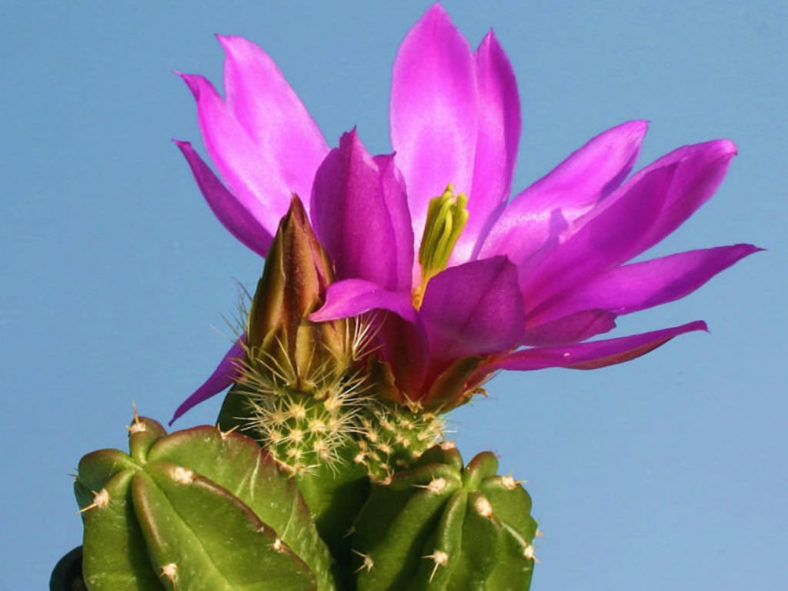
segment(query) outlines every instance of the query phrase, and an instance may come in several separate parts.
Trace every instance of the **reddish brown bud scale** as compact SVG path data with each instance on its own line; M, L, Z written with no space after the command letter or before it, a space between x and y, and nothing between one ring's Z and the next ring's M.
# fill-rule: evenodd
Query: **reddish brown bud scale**
M295 383L289 385L297 389L308 388L312 385L309 376L329 358L343 365L348 350L346 325L349 321L342 320L318 324L307 320L308 315L322 305L325 291L334 277L327 255L314 234L300 199L294 194L289 211L282 219L268 255L265 267L252 302L247 329L247 351L250 363L255 359L269 359L281 367L287 368Z

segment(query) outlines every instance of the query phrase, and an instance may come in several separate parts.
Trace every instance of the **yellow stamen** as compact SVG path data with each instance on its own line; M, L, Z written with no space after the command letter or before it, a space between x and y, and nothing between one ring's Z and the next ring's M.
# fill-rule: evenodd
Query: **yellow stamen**
M467 222L469 214L467 207L467 196L463 194L454 195L454 186L449 184L443 194L432 199L429 204L423 235L419 251L419 262L421 266L421 285L413 292L413 306L418 309L422 303L427 284L431 278L445 269L454 248Z

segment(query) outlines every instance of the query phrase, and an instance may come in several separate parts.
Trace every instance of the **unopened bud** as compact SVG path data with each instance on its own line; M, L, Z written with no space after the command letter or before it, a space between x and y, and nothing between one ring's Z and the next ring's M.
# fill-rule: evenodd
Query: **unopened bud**
M325 368L328 360L334 365L346 363L348 349L346 320L318 323L310 322L306 317L322 305L326 289L333 279L331 266L327 256L312 230L306 213L298 197L294 195L288 213L282 218L267 257L263 273L252 301L247 328L247 349L248 361L260 360L277 368L288 381L287 385L296 389L307 389L313 385L310 378L318 368Z

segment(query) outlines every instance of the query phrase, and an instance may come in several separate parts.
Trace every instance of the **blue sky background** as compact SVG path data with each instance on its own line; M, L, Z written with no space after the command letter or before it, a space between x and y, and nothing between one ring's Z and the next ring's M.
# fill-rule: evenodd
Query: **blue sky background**
M536 590L788 589L785 555L788 550L786 395L786 152L788 89L788 3L775 1L445 2L456 23L475 46L491 25L511 58L521 88L523 131L515 187L530 184L594 134L624 120L643 117L652 121L640 166L679 145L720 137L735 139L741 149L724 184L711 201L652 254L749 241L769 249L738 264L688 299L620 320L617 336L705 318L712 332L687 335L632 363L593 372L557 370L498 376L489 386L490 397L452 415L458 443L466 458L486 448L500 454L502 470L527 480L544 536L537 549ZM399 42L430 3L308 2L5 2L0 9L0 131L4 144L0 167L0 376L0 472L3 476L0 590L43 589L56 559L81 541L81 529L69 478L82 454L100 447L124 447L133 400L142 413L162 420L204 378L227 347L225 318L235 316L240 284L253 287L263 264L214 220L170 138L190 139L200 145L192 97L171 69L203 73L220 82L222 53L212 33L236 33L258 42L274 57L331 142L355 124L371 151L387 151L390 68ZM218 399L181 419L180 428L214 420Z

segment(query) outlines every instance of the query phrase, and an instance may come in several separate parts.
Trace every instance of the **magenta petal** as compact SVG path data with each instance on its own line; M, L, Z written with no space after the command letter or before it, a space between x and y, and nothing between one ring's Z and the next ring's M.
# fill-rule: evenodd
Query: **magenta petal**
M236 238L253 251L265 258L272 240L272 236L255 215L264 216L260 209L258 201L244 203L236 199L224 186L207 165L203 161L193 148L190 142L174 141L185 157L189 165L201 191L212 211L220 221Z
M390 367L396 383L406 396L416 401L424 391L424 382L426 378L430 359L428 342L422 325L418 322L410 322L393 313L385 312L375 317L379 322L373 332L375 337L371 346Z
M474 55L476 68L479 98L478 125L472 187L468 204L469 220L452 254L452 264L459 264L470 259L477 244L488 230L491 217L496 215L505 204L511 189L511 184L521 130L520 103L516 80L508 58L491 30L484 39Z
M539 317L543 321L584 310L603 309L618 314L626 314L679 299L699 288L714 276L746 256L761 250L750 244L734 245L686 252L616 268L593 279L584 286L572 290L565 296L555 301L550 301L549 306Z
M273 60L257 45L239 36L216 36L226 52L224 71L224 82L227 104L238 122L257 146L258 154L250 155L260 159L267 174L272 177L269 184L272 189L283 188L287 202L291 193L296 193L306 201L310 195L312 182L315 172L328 151L328 147L319 129L296 94L287 82Z
M596 310L591 309L567 315L544 323L532 326L529 318L526 323L527 327L521 339L522 345L537 346L547 346L568 344L580 342L599 334L607 332L616 327L615 322L616 314L603 310Z
M436 3L410 31L400 46L393 69L390 115L392 145L396 153L396 162L405 179L416 241L421 240L429 200L443 193L448 183L452 183L457 192L469 194L472 188L472 176L475 154L478 104L474 62L468 43L452 23L444 8Z
M377 284L362 279L349 279L330 284L327 290L326 300L323 306L308 317L312 322L320 322L343 318L353 317L372 310L379 309L390 310L408 322L417 323L416 313L412 305L409 292L394 292L386 290Z
M713 195L726 174L732 159L737 153L736 145L728 140L716 140L680 148L661 158L645 169L644 173L653 168L670 165L674 162L678 163L677 173L670 190L665 197L658 217L650 226L638 245L635 255L658 243L677 228Z
M394 155L376 155L374 159L380 170L383 193L392 230L389 236L389 244L390 256L396 259L394 266L397 278L396 289L410 291L412 284L412 277L414 270L414 236L412 223L407 201L407 193L403 176L396 165Z
M170 425L191 408L219 393L234 383L239 374L238 364L242 362L245 356L243 344L245 334L235 343L223 357L218 366L205 382L178 407L169 422Z
M318 237L333 261L338 279L356 278L368 280L393 291L410 291L413 258L413 235L408 211L404 184L390 157L371 158L355 131L343 134L338 148L331 151L318 170L313 187L311 217Z
M571 155L551 172L516 196L494 224L480 252L481 257L505 254L519 267L538 249L543 246L552 234L557 218L566 226L585 213L619 185L629 172L638 156L647 125L646 121L630 121L599 134Z
M546 347L520 350L493 361L489 367L496 369L525 370L535 370L553 367L562 367L576 369L594 369L628 361L645 354L660 346L676 336L693 331L708 329L704 321L696 321L681 326L630 336L566 346Z
M606 209L605 214L593 219L562 244L554 249L533 269L523 277L523 290L526 300L526 309L530 317L539 308L539 304L549 305L551 299L563 291L588 280L598 274L631 258L636 252L644 231L657 217L665 194L669 191L676 172L676 164L653 170L647 175L640 177L639 182L628 187L626 194Z
M524 316L516 269L505 257L494 257L449 268L432 278L427 287L420 315L427 331L432 357L442 360L501 352L518 345L524 329Z
M212 161L234 196L249 210L256 208L260 213L256 216L271 234L275 233L279 220L286 211L290 203L292 188L283 183L276 162L272 162L271 155L264 153L243 128L208 80L198 75L181 74L197 101L199 123L205 146Z
M523 290L529 297L526 308L530 314L538 309L539 303L549 307L548 300L563 291L580 285L598 274L603 273L633 258L666 236L709 198L721 180L735 151L733 144L725 140L680 148L639 172L615 193L592 211L573 228L570 237L541 261L538 267L524 276Z

